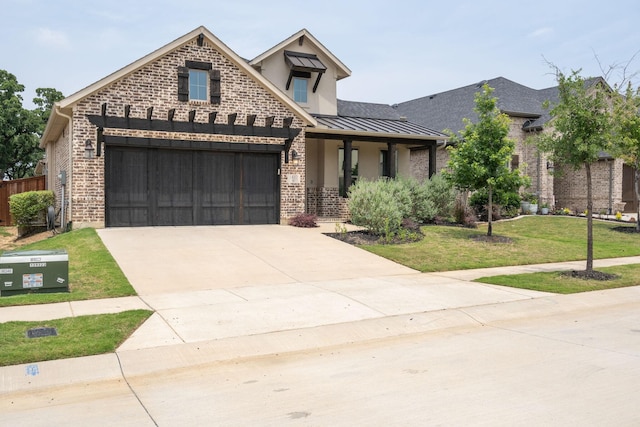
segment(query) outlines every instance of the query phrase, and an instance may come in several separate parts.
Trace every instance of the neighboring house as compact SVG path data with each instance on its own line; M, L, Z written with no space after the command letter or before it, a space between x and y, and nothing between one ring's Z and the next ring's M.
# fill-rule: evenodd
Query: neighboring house
M249 62L239 56L204 27L200 27L55 104L40 145L46 149L48 188L54 191L63 213L62 223L73 222L74 227L139 226L278 223L305 211L328 217L348 217L344 192L355 179L412 174L411 153L426 152L431 160L417 172L428 177L437 171L436 150L446 139L445 134L408 121L389 106L337 100L336 82L352 72L307 31L302 30Z
M543 154L539 153L535 146L524 141L530 136L549 129L551 125L549 112L543 108L544 101L558 102L558 88L554 87L538 90L529 88L499 76L498 78L401 103L394 106L398 112L413 122L441 131L449 130L457 132L464 128L463 117L476 122L474 97L485 82L495 90L493 94L498 100L498 108L512 120L509 135L517 144L511 163L512 168L520 167L523 172L531 178L531 187L526 190L537 195L540 203L548 203L559 208L565 207L582 212L586 207L586 176L584 170L564 170L563 174L552 174L557 167L550 163ZM606 153L601 153L600 160L592 169L594 187L593 200L595 213L603 212L610 213L620 210L634 212L638 202L634 197L632 176L634 171L619 159L614 159ZM429 154L417 151L411 162L417 167L414 175L418 176L423 164L429 160ZM444 148L438 150L437 167L445 167L448 157ZM590 83L595 84L602 79L593 79Z

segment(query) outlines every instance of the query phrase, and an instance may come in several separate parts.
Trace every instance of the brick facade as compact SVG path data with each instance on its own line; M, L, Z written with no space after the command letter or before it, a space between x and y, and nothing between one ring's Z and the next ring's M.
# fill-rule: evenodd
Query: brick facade
M338 188L316 187L307 187L307 213L311 213L323 218L332 218L344 220L350 220L350 213L348 207L348 199L340 196Z
M595 214L623 211L624 205L622 201L622 184L623 162L620 158L615 160L601 160L591 166L593 210ZM566 168L559 168L560 176L555 178L556 208L567 208L579 214L587 208L587 196L586 173L585 169L573 170Z
M76 225L105 226L105 195L104 156L84 159L85 140L90 139L96 147L96 127L89 122L85 115L101 115L101 105L107 102L107 114L123 117L125 104L131 106L130 117L144 118L148 107L153 107L153 118L166 119L168 110L175 109L174 121L188 121L189 110L196 110L196 121L207 122L209 112L218 112L217 121L225 121L228 114L237 113L237 123L245 123L247 114L257 115L256 126L263 126L265 117L275 116L274 127L282 126L284 117L294 117L291 128L303 129L294 140L291 148L297 150L302 160L296 165L284 163L284 152L281 157L280 215L282 220L305 211L304 122L260 84L205 40L202 46L198 46L195 39L181 47L174 50L79 101L73 108L73 138L70 160L68 151L64 149L66 141L57 141L50 152L55 158L48 161L58 170L72 162L73 166L67 169L70 173L70 219ZM185 65L186 60L212 63L213 68L221 71L221 103L217 105L199 101L179 102L177 91L177 67ZM226 135L198 134L105 129L103 134L110 135L225 142L272 144L284 144L283 139Z
M429 172L429 150L419 149L421 150L410 150L410 176L420 181L428 180ZM436 151L436 173L439 173L446 168L449 158L449 154L444 147L439 147Z
M522 127L526 119L517 117L510 117L511 121L508 137L516 141L514 153L517 156L520 170L531 179L531 186L522 190L534 194L539 200L539 204L548 203L551 207L562 208L566 207L581 212L586 208L586 177L584 169L576 171L568 170L561 171L557 167L559 173L555 173L545 155L539 152L534 144L526 140L534 134L523 131ZM623 163L620 159L613 161L598 161L592 168L594 213L622 211L624 205L622 198L622 185ZM411 152L411 176L419 180L427 179L428 175L429 154L428 150L416 150ZM446 150L440 147L437 151L436 165L438 173L445 168L450 156Z

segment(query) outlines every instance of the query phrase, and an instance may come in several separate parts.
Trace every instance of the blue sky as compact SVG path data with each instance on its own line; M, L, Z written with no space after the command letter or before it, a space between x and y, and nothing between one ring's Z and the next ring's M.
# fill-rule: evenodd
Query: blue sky
M181 2L162 0L3 0L2 9L0 68L13 73L26 88L23 97L28 109L37 87L53 87L69 95L136 60L201 25L205 26L239 55L251 59L304 27L352 70L352 76L339 82L338 97L347 100L393 104L501 76L537 89L556 85L547 60L566 71L581 68L584 76L602 75L596 54L605 70L611 65L628 63L640 49L640 6L636 0L582 1L566 0L523 2L489 0L479 1L433 1L429 0L363 1L333 0L315 1L193 0ZM627 73L640 70L640 55L630 65ZM621 77L613 74L609 83L614 83Z

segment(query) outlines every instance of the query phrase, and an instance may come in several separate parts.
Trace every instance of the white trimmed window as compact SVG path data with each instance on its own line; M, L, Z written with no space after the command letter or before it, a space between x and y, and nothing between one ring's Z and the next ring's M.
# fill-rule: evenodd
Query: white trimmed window
M303 78L293 78L293 93L294 101L300 103L308 103L308 80Z

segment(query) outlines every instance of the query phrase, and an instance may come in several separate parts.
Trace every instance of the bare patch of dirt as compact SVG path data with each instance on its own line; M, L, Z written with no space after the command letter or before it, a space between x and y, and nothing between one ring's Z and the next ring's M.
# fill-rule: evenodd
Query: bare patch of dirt
M53 236L52 231L38 231L22 237L18 237L17 227L3 227L2 230L8 234L2 233L0 235L0 251L10 251L18 248L24 245L46 239Z
M586 280L590 280L605 281L617 279L619 276L612 274L596 271L595 270L590 272L583 270L579 271L574 270L562 273L562 275L570 277L575 278Z
M488 243L507 244L513 243L513 240L510 238L505 236L493 235L490 236L486 235L473 235L469 237L475 241Z

